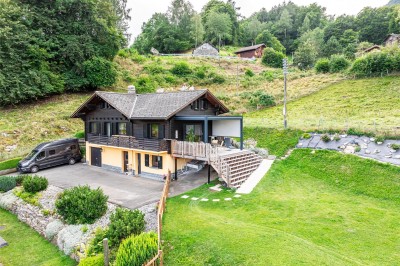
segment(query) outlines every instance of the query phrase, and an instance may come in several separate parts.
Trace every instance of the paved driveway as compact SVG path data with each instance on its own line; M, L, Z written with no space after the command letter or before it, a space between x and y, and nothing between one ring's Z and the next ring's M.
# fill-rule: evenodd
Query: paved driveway
M101 187L105 194L109 196L109 201L128 208L133 209L140 207L144 205L158 201L160 198L164 183L144 178L131 176L127 176L84 164L79 163L74 165L69 165L52 168L39 171L38 175L46 177L51 185L63 188L68 188L80 185L88 185L93 188Z

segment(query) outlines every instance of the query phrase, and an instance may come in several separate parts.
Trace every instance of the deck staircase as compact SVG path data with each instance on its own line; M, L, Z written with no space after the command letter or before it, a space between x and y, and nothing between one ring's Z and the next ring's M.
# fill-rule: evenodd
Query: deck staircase
M194 143L183 141L172 141L172 153L174 157L192 159L204 161L211 165L215 169L219 176L221 178L225 181L228 187L239 188L260 165L262 161L262 157L248 150L230 149L219 147L214 147L207 143Z
M216 170L220 177L226 182L228 187L239 188L259 166L263 158L258 155L250 151L240 151L240 152L223 156L221 156L215 160L211 162L211 166Z

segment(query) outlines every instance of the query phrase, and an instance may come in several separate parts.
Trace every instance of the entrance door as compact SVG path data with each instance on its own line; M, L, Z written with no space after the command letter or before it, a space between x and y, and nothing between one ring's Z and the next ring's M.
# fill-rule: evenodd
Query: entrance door
M138 174L137 172L138 175L141 174L141 154L139 153L137 154L138 166Z
M124 172L128 172L128 166L129 160L128 160L129 158L128 153L127 151L123 151L124 169L123 167Z
M91 164L92 166L96 166L100 167L102 166L101 153L101 148L91 147Z

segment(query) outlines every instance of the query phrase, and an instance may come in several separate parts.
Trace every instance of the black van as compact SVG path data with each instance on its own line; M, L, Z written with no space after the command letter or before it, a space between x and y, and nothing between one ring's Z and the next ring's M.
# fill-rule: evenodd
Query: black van
M43 143L39 145L25 158L19 162L17 168L19 172L30 172L35 173L42 169L64 164L74 164L82 159L78 139L74 138L68 139L63 139L51 142Z

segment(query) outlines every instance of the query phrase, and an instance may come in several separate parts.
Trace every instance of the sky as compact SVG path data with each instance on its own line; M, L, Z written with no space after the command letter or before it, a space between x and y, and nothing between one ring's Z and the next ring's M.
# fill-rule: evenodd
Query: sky
M129 32L132 36L131 41L132 43L136 36L140 34L142 24L151 18L152 15L157 12L166 12L171 1L169 0L128 0L128 8L132 9L130 14L132 18L129 24L130 25ZM327 8L327 14L332 15L339 15L343 14L354 15L361 11L365 6L376 7L383 6L389 2L389 0L293 0L291 1L298 5L308 5L315 2L322 6ZM284 2L281 0L267 0L263 1L259 0L236 0L236 6L241 7L240 13L247 18L253 13L264 7L269 10L274 6ZM192 5L196 11L200 12L202 8L209 0L191 0Z

